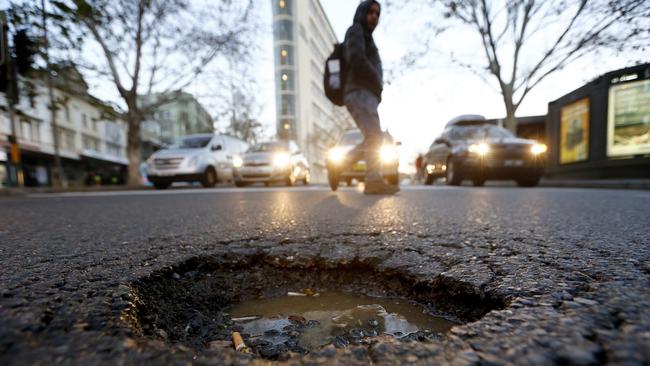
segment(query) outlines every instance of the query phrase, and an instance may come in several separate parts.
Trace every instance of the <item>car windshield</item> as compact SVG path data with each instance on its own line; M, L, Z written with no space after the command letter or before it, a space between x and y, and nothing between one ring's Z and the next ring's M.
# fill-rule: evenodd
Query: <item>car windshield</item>
M175 146L183 149L197 149L206 147L210 142L212 140L212 136L196 136L192 137L187 137L182 139L180 143Z
M284 152L288 151L288 149L286 145L281 143L275 142L271 142L273 143L264 143L258 144L252 147L248 150L249 153L268 152Z
M354 131L346 133L345 133L342 137L340 142L339 145L357 145L363 142L363 136L361 132L359 131Z
M479 140L488 138L495 139L515 137L511 132L501 127L493 125L472 125L470 126L455 126L450 132L450 138L453 140Z

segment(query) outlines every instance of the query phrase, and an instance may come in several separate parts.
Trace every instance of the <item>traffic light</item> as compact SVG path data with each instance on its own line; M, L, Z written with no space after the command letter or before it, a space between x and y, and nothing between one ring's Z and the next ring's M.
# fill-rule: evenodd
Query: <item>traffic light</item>
M32 68L33 61L33 57L35 52L35 44L28 35L26 30L18 30L14 36L14 45L16 58L16 62L17 72L22 75L26 75Z

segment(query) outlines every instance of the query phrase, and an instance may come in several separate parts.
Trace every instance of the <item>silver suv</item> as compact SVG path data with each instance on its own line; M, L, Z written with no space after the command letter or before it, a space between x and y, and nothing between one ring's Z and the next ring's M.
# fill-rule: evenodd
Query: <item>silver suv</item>
M230 136L209 134L200 134L187 136L181 139L179 143L155 153L147 160L147 179L158 189L165 189L175 182L188 182L199 181L205 187L214 187L218 181L232 181L233 158L248 149L248 145L243 141Z
M311 180L309 163L293 140L288 142L268 142L258 144L252 147L244 154L235 157L233 163L234 168L233 173L236 186L242 187L255 183L263 183L267 186L277 182L282 182L289 186L294 185L297 181L301 181L305 185L309 184Z

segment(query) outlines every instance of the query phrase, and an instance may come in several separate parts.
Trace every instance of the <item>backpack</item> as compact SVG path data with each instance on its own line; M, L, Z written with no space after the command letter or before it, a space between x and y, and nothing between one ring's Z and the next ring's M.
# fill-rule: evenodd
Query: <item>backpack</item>
M333 51L325 63L324 80L324 92L328 99L334 104L338 106L344 106L343 98L344 100L345 76L344 49L344 43L339 43L334 46Z

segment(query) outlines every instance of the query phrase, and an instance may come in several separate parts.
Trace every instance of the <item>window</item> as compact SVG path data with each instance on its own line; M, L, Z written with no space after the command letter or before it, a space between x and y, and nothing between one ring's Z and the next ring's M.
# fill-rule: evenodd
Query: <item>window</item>
M75 136L75 132L71 130L59 127L58 130L58 138L60 147L65 150L70 151L76 151Z
M293 40L293 22L290 20L280 20L275 22L274 31L274 35L277 40Z
M99 150L100 143L99 139L87 135L83 135L82 141L83 143L83 147L85 150L96 151L94 152L99 152L100 148Z
M68 104L66 103L64 106L65 114L65 118L68 123L70 122L70 109Z
M294 51L293 46L283 45L276 48L276 64L282 66L294 66Z
M38 142L39 139L38 126L37 124L27 120L22 120L20 123L20 130L19 132L22 139L34 142Z
M274 0L274 5L273 10L275 15L291 15L292 13L292 0Z
M82 124L84 128L88 128L87 114L86 116L86 114L82 114Z
M278 81L280 86L280 90L285 91L291 91L295 89L294 75L293 71L285 70L283 70L278 73L279 79Z
M280 114L283 115L293 115L295 112L295 101L293 96L289 95L282 95L281 98Z

